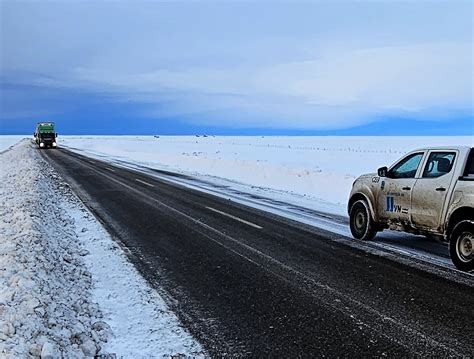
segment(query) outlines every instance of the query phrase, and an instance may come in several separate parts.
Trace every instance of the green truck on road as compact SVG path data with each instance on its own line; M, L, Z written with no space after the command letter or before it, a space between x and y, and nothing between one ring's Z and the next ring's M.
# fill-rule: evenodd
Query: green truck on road
M57 134L54 129L54 122L38 122L34 134L35 141L39 148L45 148L49 147L52 148L56 148L57 144L56 140Z

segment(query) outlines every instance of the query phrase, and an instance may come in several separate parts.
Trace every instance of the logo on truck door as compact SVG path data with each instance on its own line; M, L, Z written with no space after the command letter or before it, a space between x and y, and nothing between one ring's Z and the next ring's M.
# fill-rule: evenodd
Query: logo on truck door
M387 196L386 199L386 211L389 212L399 213L408 214L408 209L406 208L402 208L401 205L399 205L395 204L395 197L393 196Z
M386 211L389 212L401 212L402 210L400 205L396 205L395 202L395 198L392 196L387 196L386 199Z

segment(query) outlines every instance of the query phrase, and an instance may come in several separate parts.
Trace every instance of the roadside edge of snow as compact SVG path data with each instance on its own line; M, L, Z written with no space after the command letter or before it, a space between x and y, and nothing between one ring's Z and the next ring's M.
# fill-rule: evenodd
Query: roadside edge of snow
M67 199L66 209L74 220L78 229L78 238L88 252L84 259L87 266L91 272L94 284L92 291L92 297L94 301L98 302L103 314L104 320L111 328L114 337L104 346L104 353L114 353L120 356L131 357L184 356L196 356L203 355L203 349L182 327L177 317L168 308L164 301L156 291L150 287L148 283L128 260L123 250L110 236L94 216L75 195Z
M1 196L0 245L0 282L6 290L0 294L0 353L8 357L29 356L60 356L75 357L92 356L96 354L115 354L119 357L154 357L176 355L196 356L203 355L203 349L181 326L176 316L169 310L161 297L148 284L128 260L124 252L51 166L36 151L26 139L0 154L2 188L0 192Z
M137 160L107 154L84 148L73 147L69 145L63 145L64 148L72 152L95 159L108 162L123 167L138 170L145 168L152 170L166 171L187 176L198 182L204 186L196 186L201 189L205 187L213 188L213 193L216 193L215 188L219 188L218 192L225 196L229 193L240 192L245 195L254 195L273 200L283 202L289 206L300 206L317 211L324 212L331 215L347 216L347 205L345 204L331 202L306 193L299 193L292 191L275 188L260 186L232 179L195 171L189 171L163 164ZM183 180L175 182L193 184L192 182ZM153 175L159 177L158 173Z

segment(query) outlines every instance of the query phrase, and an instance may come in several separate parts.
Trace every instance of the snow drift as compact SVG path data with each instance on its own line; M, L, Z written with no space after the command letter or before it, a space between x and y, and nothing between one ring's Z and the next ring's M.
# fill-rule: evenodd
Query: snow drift
M151 289L126 258L119 246L115 244L100 225L53 169L42 158L28 140L24 140L0 155L1 180L0 195L1 201L0 218L0 356L13 358L30 356L47 358L66 357L91 357L97 354L114 354L127 357L136 356L148 357L179 354L199 355L203 349L181 328L177 319L155 291Z

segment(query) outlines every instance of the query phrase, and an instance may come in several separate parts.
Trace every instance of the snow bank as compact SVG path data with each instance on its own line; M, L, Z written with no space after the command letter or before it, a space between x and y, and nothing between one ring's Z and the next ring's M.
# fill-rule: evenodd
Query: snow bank
M81 248L75 237L73 221L62 208L57 206L55 195L60 188L54 190L45 179L52 173L41 168L27 146L28 142L24 141L13 149L2 154L0 158L1 174L0 253L1 280L0 307L0 346L2 355L14 357L34 355L57 357L61 354L78 357L86 355L94 355L97 351L101 341L100 337L107 334L93 331L92 326L101 320L101 314L97 306L89 300L89 294L92 283L90 274L85 268L79 254Z
M200 346L181 328L177 319L168 309L163 301L127 261L125 255L50 166L40 157L38 151L27 139L0 155L1 180L0 195L1 201L0 218L0 356L10 358L33 356L46 358L69 357L91 357L97 354L115 354L119 357L151 357L176 354L195 355L203 352Z
M163 169L195 175L203 175L221 178L256 187L282 191L291 195L303 196L318 204L311 207L334 213L344 214L347 200L354 179L363 173L375 172L378 167L391 164L408 151L420 147L438 145L474 145L473 137L462 137L262 137L162 136L158 137L104 136L63 136L59 143L93 155L134 162L154 168Z

